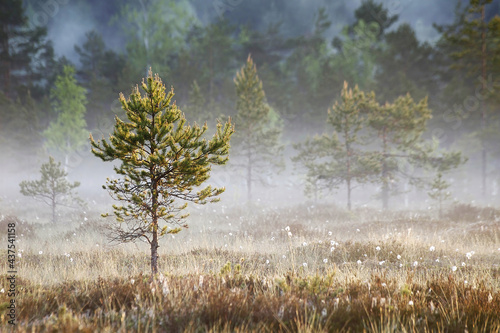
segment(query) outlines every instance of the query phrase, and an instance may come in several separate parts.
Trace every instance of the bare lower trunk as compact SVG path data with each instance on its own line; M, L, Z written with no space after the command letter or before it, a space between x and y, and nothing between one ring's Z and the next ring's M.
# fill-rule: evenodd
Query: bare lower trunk
M349 212L351 209L351 180L349 179L347 179L347 205Z
M481 63L482 87L482 92L484 93L486 89L486 63L487 59L486 46L486 42L485 9L483 4L481 11L482 31L481 38L482 42ZM487 159L486 150L484 144L484 140L483 138L482 149L482 193L483 199L487 199ZM481 103L481 128L484 132L486 125L486 111L484 98Z
M153 225L153 235L151 243L151 264L152 276L155 277L158 273L158 246L159 248L158 242L158 238L157 225Z
M387 210L388 209L389 197L389 181L388 177L387 156L387 146L386 135L384 131L383 140L383 153L382 174L382 191L381 196L382 200L383 210Z
M439 202L439 219L442 219L443 214L442 213L442 200L440 197Z
M251 188L252 182L252 162L251 164L252 159L251 152L249 152L248 155L247 175L247 203L250 203L252 199L251 196L251 192L252 186Z
M51 206L52 210L52 222L55 223L57 222L56 211L56 205L55 201L53 201Z

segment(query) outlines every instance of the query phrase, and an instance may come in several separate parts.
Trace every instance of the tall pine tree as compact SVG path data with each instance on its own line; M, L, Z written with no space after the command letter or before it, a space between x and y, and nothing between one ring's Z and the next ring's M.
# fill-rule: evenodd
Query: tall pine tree
M473 79L480 82L480 92L476 88L475 95L481 100L480 111L478 136L481 142L481 162L482 194L485 199L487 194L488 157L487 129L490 117L488 113L488 102L494 95L492 88L488 86L488 75L500 75L500 61L498 55L500 51L500 44L498 40L500 35L500 16L496 15L488 21L486 15L486 7L492 4L492 0L470 0L469 6L461 13L457 14L456 22L447 26L437 26L438 31L442 33L442 42L446 47L453 62L450 69L463 70Z
M283 164L282 152L284 148L280 143L282 128L279 117L271 109L267 102L262 83L257 74L257 69L249 55L246 63L237 74L234 80L236 88L237 100L235 122L236 132L234 138L234 153L236 161L233 165L245 170L245 177L247 188L247 201L252 202L252 185L257 181L264 182L265 176L269 176L272 169L279 170Z
M51 92L51 96L53 100L53 107L57 115L56 119L50 123L49 127L43 132L46 139L45 145L48 150L60 155L64 158L64 167L66 172L71 154L80 150L85 146L87 142L88 133L86 126L85 116L87 100L84 88L78 85L76 81L74 68L70 66L65 66L62 75L58 76L54 87Z

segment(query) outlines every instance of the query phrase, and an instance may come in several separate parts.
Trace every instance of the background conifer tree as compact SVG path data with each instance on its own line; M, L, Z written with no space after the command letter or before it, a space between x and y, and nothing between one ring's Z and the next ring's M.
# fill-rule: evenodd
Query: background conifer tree
M188 215L180 215L188 201L200 204L217 201L224 188L200 187L210 176L211 164L224 164L228 161L229 141L234 129L229 121L223 125L219 123L215 135L208 141L202 137L208 127L188 126L184 115L176 105L172 104L173 90L167 93L164 85L158 75L153 76L150 69L148 77L141 85L144 95L140 91L138 85L127 100L120 93L120 100L125 111L128 121L123 121L117 117L114 131L109 138L109 142L104 139L97 141L90 137L93 154L105 161L121 160L121 165L114 167L115 172L122 178L107 180L106 188L114 199L122 201L124 205L113 205L114 213L118 221L126 223L125 227L117 226L114 230L113 239L120 242L131 242L141 239L146 240L151 246L151 269L154 277L158 272L158 238L168 233L176 233L180 231L180 226L188 226L182 222ZM177 228L169 228L169 224L175 224ZM179 200L187 202L180 205ZM166 225L161 225L162 220Z
M75 196L73 190L81 184L78 182L71 183L67 181L67 174L61 166L60 162L56 162L53 157L49 157L49 162L42 164L40 169L41 179L34 181L22 181L20 184L20 191L23 195L32 197L50 206L52 211L52 223L57 223L57 207L61 205L67 205L72 201L82 202L81 200Z
M308 140L304 143L295 146L299 154L292 159L307 169L307 193L313 190L316 196L318 190L325 188L329 190L342 184L347 186L347 208L351 210L351 194L355 182L361 183L367 180L371 174L377 173L377 166L372 155L360 149L367 144L358 136L366 124L366 114L364 110L368 105L367 101L374 96L366 96L356 85L354 89L348 87L346 81L341 92L341 103L336 102L328 112L327 123L333 127L334 131L332 135L325 134Z
M264 182L264 177L270 174L271 169L282 169L283 162L282 153L283 147L280 143L280 138L282 131L282 127L279 116L268 105L262 83L257 74L257 70L250 55L249 55L246 63L237 74L234 80L236 88L237 97L235 123L236 131L234 139L235 155L239 159L232 165L245 169L245 177L247 188L247 200L251 203L252 184L257 181Z
M209 110L209 106L196 80L194 80L190 88L188 102L185 108L184 108L190 119L198 123L199 124L203 124L209 121L213 120L212 112Z
M482 194L485 199L487 194L488 160L487 156L492 152L487 149L492 141L498 146L495 136L491 137L488 128L491 117L488 111L488 105L497 94L488 83L492 75L496 77L500 74L500 61L498 55L500 51L499 37L500 33L500 16L497 14L488 21L486 17L486 7L492 4L492 0L470 0L469 6L464 9L462 13L459 12L454 23L447 26L436 26L439 32L442 33L441 45L447 52L452 61L448 68L458 71L463 71L476 82L480 78L480 89L471 86L471 92L480 97L480 112L475 112L479 117L474 118L479 121L480 129L475 132L481 144L481 166ZM462 76L459 81L464 81Z
M425 160L428 153L431 153L423 148L423 141L421 136L426 129L427 120L431 118L431 111L428 107L426 98L422 99L419 103L415 103L411 96L408 94L405 96L400 96L392 103L386 102L383 106L375 102L369 109L368 118L369 126L375 131L374 142L378 141L380 149L375 153L378 155L380 175L381 191L381 197L383 209L388 209L389 199L391 187L397 184L397 178L404 170L402 166L407 162L413 162ZM408 179L411 181L416 181L416 179ZM405 175L406 179L410 175Z
M49 127L45 130L44 135L46 139L46 148L50 151L61 154L64 158L64 167L66 171L69 163L70 154L82 149L87 143L88 132L86 128L85 114L87 101L84 88L78 85L75 78L75 70L70 66L64 66L64 70L62 75L58 76L54 87L51 92L51 96L53 100L53 107L57 114L57 118L50 123Z

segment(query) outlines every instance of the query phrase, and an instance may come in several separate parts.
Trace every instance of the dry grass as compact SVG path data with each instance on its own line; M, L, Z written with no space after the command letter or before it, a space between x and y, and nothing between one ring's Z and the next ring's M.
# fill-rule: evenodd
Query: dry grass
M18 324L11 328L5 314L9 299L6 293L0 293L0 324L4 331L12 328L17 332L324 332L500 332L500 227L498 210L490 209L478 217L477 208L460 206L449 212L446 219L439 221L422 212L397 212L389 214L367 209L350 213L331 207L254 208L251 213L218 206L207 210L193 210L190 228L173 237L165 237L160 246L160 268L165 278L156 285L150 284L148 248L145 244L110 245L105 236L103 222L96 213L75 214L63 225L24 222L16 217L4 216L0 221L0 228L6 230L6 223L16 222L18 239L16 244L21 256L17 258ZM0 263L1 272L7 272L6 260ZM455 215L474 217L469 219L453 219ZM7 246L5 232L1 241ZM4 275L0 284L7 283Z

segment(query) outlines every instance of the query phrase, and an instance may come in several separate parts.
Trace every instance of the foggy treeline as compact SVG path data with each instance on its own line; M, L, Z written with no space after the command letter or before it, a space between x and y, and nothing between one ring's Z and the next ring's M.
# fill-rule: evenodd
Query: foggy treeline
M151 67L174 90L176 102L191 123L206 123L213 129L217 119L237 118L237 97L234 79L251 54L269 106L269 123L279 124L283 158L279 168L261 171L253 200L303 200L304 189L309 199L346 205L345 182L319 184L326 176L297 161L305 146L296 146L317 135L334 133L334 127L326 121L336 102L341 104L343 86L371 95L380 107L409 95L416 105L424 100L431 113L418 136L442 156L448 152L461 153L461 162L441 174L447 200L498 205L500 172L500 32L499 1L460 1L446 9L450 22L434 21L432 40L419 39L414 24L404 20L408 4L404 1L361 1L355 7L348 1L272 1L130 0L124 1L0 0L0 117L1 195L5 198L19 193L19 181L33 177L50 154L64 163L71 179L79 180L85 189L98 191L105 177L112 174L111 168L91 156L88 135L107 137L112 130L115 116L124 117L118 98L120 91L127 97ZM425 171L412 166L411 173L403 172L397 178L382 174L386 182L360 180L355 184L352 198L354 207L367 205L378 207L386 184L387 194L397 198L393 206L426 207L431 205L427 193L440 184L433 181L440 168ZM229 166L214 171L213 181L226 188L234 200L247 200L245 173L231 165L231 152ZM83 41L65 40L64 21L78 9L91 13L98 24L81 26L85 31ZM431 3L420 8L423 13L437 18L438 5ZM65 110L77 110L82 118L61 119ZM62 44L72 46L66 55L57 54L54 46ZM368 124L362 123L359 137L372 135ZM366 150L382 149L373 140ZM423 181L413 188L413 174Z

